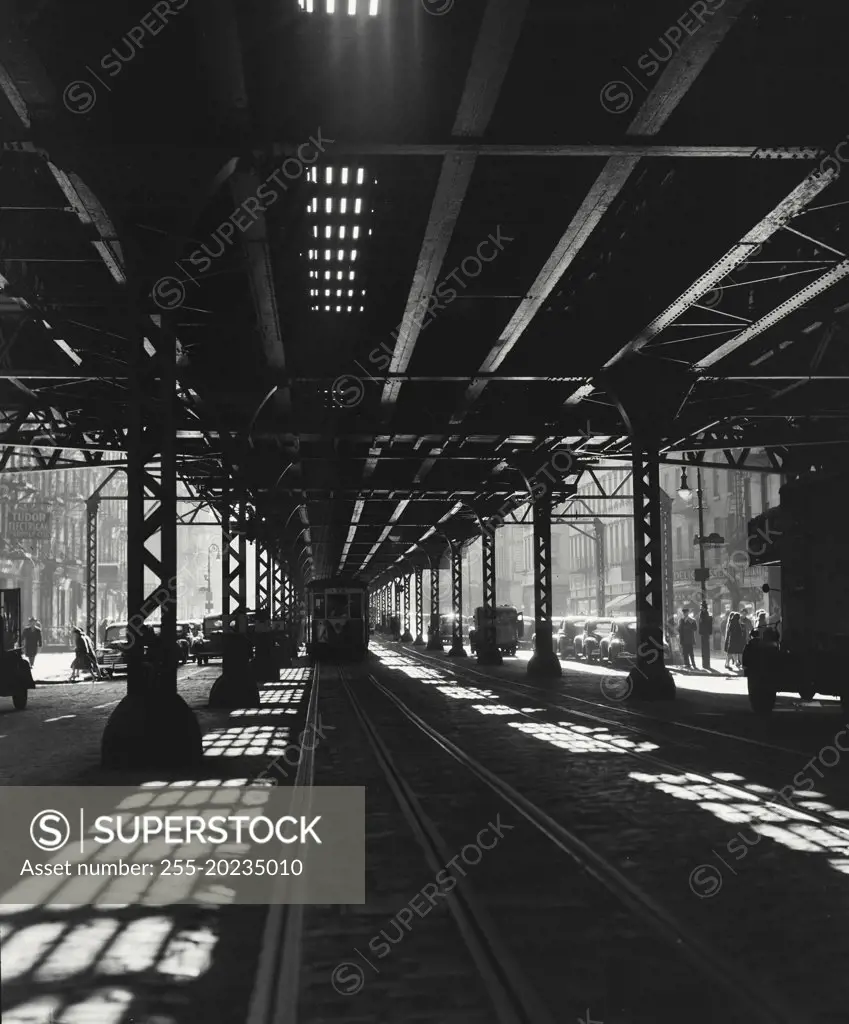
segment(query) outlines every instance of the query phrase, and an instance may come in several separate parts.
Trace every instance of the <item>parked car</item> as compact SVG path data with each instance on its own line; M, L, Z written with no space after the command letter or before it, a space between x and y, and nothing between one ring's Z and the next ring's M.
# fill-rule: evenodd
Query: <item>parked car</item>
M602 637L599 648L600 660L606 660L615 667L623 663L635 660L637 653L637 621L635 617L629 618L617 618L612 620L609 633ZM663 653L666 663L672 663L671 651L668 644L664 639L663 646Z
M575 638L583 632L586 616L567 616L555 621L554 648L559 658L573 658L575 654Z
M583 631L576 635L574 642L575 656L584 657L589 661L598 661L600 644L603 637L610 632L610 628L613 620L609 618L594 618L586 620Z
M178 664L184 665L189 661L190 653L192 628L193 624L187 621L176 623L178 657Z
M127 653L137 638L132 636L132 642L127 640L128 622L111 623L106 627L104 642L96 650L97 659L102 675L111 678L117 673L127 673ZM177 654L178 664L186 664L189 657L189 623L177 623ZM155 623L150 626L156 635L160 635L161 627L159 623Z

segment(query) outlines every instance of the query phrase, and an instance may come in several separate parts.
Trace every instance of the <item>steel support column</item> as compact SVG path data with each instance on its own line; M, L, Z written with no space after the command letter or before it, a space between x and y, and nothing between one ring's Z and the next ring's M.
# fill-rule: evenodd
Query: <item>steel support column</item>
M270 601L272 573L270 552L261 539L257 538L255 542L255 610L258 617L261 613L270 617L271 611Z
M92 497L86 500L86 629L89 635L94 638L97 647L97 588L98 582L97 575L98 553L98 524L100 501L100 497Z
M171 770L194 766L202 757L201 733L197 720L177 692L176 601L177 571L177 484L175 412L176 390L176 339L169 323L156 319L152 328L140 305L132 304L129 310L132 367L127 438L128 486L128 636L129 640L127 694L112 713L102 738L101 763L104 768L122 770ZM160 637L146 628L146 620L158 609L160 616Z
M247 626L247 574L246 531L247 509L244 495L240 495L234 500L230 490L226 489L223 497L222 520L222 605L223 639L222 673L211 687L208 706L229 709L255 707L260 704L258 687L248 670L251 656L251 646Z
M500 665L503 661L497 642L496 607L496 587L495 530L488 524L483 524L481 536L482 553L482 588L484 621L477 630L476 655L478 664L489 665Z
M401 638L402 642L410 643L413 639L410 629L411 619L411 599L410 576L403 577L403 605L404 613L403 632Z
M413 642L415 646L423 646L425 642L423 637L424 627L423 588L423 571L420 567L415 569L415 613L416 635Z
M552 564L551 541L551 519L552 497L547 488L543 493L537 493L532 502L533 516L534 580L535 630L534 653L528 663L528 675L538 677L558 677L562 674L560 662L553 649L552 618Z
M451 542L451 574L452 608L453 615L452 624L452 645L448 652L449 656L456 657L468 657L463 644L462 599L462 544Z
M659 477L658 447L654 440L637 439L632 439L633 490L635 518L635 578L637 621L637 655L635 667L628 675L628 695L635 698L650 699L675 699L675 683L663 660L663 601L664 595L661 492Z
M397 577L393 582L394 594L394 609L393 613L394 623L391 631L394 639L400 639L402 628L402 615L401 602L402 598L400 581Z
M596 517L593 522L595 542L597 603L597 613L600 618L605 617L606 603L606 565L605 530L603 521Z
M434 569L432 565L430 573L430 623L428 633L427 650L433 650L444 651L441 635L440 618L439 568Z
M271 606L273 620L278 621L283 618L284 596L284 566L279 553L274 558L272 565Z

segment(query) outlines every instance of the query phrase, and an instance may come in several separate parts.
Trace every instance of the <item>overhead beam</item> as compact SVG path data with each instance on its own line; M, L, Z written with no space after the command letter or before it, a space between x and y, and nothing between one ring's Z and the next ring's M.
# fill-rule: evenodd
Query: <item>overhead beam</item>
M602 158L618 156L629 156L641 158L687 158L787 160L816 159L828 151L824 148L805 146L781 146L769 149L753 146L723 145L664 144L647 142L601 144L495 144L476 141L457 141L441 144L341 142L334 139L333 148L335 154L357 156L420 157L459 155L473 155L477 157L509 157ZM297 156L298 147L294 144L278 144L274 153L283 156Z
M267 365L275 378L286 370L286 360L276 293L272 259L265 214L260 212L254 216L250 225L243 234L243 244L248 257L250 281L257 317L257 324ZM240 206L247 200L255 197L262 183L258 176L252 173L236 173L229 181L235 205ZM273 402L278 411L288 417L291 411L291 394L289 388L283 384L273 395Z
M404 372L410 364L427 307L438 279L475 167L476 155L462 152L445 154L425 234L389 369L394 373ZM452 136L474 139L483 135L489 123L523 26L529 0L488 0L452 132ZM382 395L382 407L390 412L393 408L402 389L399 380L385 383Z
M621 193L641 158L637 155L611 156L540 272L480 367L480 372L494 372L502 364L592 235L606 213ZM720 12L697 33L687 39L667 66L641 106L626 132L627 136L654 136L661 130L731 29L736 18L751 0L729 0ZM461 407L450 422L459 424L488 384L481 379L467 388Z
M702 358L693 367L698 370L704 370L714 365L754 338L760 335L815 298L831 287L849 276L849 260L843 260L817 279L736 335L729 339Z
M609 369L625 358L638 352L687 311L703 296L714 288L735 269L750 258L754 249L765 242L797 216L836 179L838 172L828 169L823 172L817 171L810 174L687 289L642 331L611 356L604 365L604 369ZM592 391L592 384L574 391L566 401L565 405L573 405Z

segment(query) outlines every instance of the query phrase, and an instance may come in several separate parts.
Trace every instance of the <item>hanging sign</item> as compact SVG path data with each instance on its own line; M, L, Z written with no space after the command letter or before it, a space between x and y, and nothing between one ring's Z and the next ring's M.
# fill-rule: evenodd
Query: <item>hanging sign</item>
M52 516L51 512L29 508L13 508L8 511L6 517L6 538L10 540L50 540L51 536Z

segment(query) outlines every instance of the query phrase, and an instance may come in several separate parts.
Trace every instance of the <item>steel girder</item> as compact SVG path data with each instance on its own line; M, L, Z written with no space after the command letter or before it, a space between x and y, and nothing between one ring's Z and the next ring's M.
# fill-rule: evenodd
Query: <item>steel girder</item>
M255 610L258 616L262 613L271 615L270 599L272 582L272 558L268 548L258 536L255 542Z
M169 327L151 332L146 340L139 322L135 349L136 360L133 374L128 437L128 622L137 632L157 609L160 613L161 627L156 684L163 692L176 693L177 541L176 518L177 486L174 416L174 399L176 384L176 361L175 338ZM143 644L135 643L128 652L128 694L147 687ZM145 570L153 576L153 589L146 593ZM158 537L159 557L153 554L147 545Z
M485 620L483 630L478 629L476 643L478 664L501 664L503 660L497 644L496 609L496 570L495 547L495 530L484 528L481 534L482 556L482 577L483 609Z
M443 647L440 632L440 603L439 580L439 570L431 565L430 576L430 623L428 633L427 649L443 651Z
M234 503L228 490L225 494L222 519L222 535L223 543L222 560L223 629L225 634L233 632L242 632L246 630L247 601L247 567L245 530L246 526L247 507L243 496L238 497Z
M395 579L393 583L394 593L394 616L398 624L398 631L399 637L401 632L401 617L402 613L401 606L401 587L399 579Z
M534 653L528 664L528 674L535 676L561 676L560 662L553 650L553 635L551 525L552 496L548 488L541 492L541 488L536 491L532 502L533 518L535 632Z
M424 630L423 586L423 570L417 567L415 570L415 622L416 632L414 644L419 646L424 644L423 634Z
M86 500L86 628L89 635L94 637L97 626L97 597L98 531L98 521L100 501L99 497L92 497Z
M451 589L453 618L452 619L452 644L448 654L455 657L467 657L463 642L462 601L462 544L451 542L450 548L451 556Z
M278 620L283 618L284 597L284 567L279 556L275 556L271 564L272 577L270 598L271 600L271 612L273 620Z
M127 440L128 462L128 630L133 641L129 646L127 695L111 714L102 739L101 762L103 768L129 770L176 770L195 766L204 754L198 721L177 692L176 597L177 575L177 484L174 415L176 380L176 340L169 324L156 320L153 332L131 304L129 319L133 371L131 380ZM145 621L158 609L160 616L160 637L144 631ZM146 572L154 576L154 589L146 595ZM158 540L158 557L148 546L151 540Z
M675 683L664 664L663 645L663 615L664 595L662 506L656 440L633 440L633 476L635 547L635 582L638 638L636 665L628 677L629 695L644 698L658 698L675 697Z
M411 642L413 638L410 632L411 616L411 598L409 577L402 577L402 584L403 614L404 619L403 624L403 630L401 638L402 642Z

